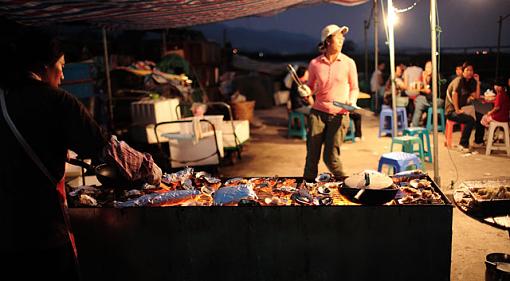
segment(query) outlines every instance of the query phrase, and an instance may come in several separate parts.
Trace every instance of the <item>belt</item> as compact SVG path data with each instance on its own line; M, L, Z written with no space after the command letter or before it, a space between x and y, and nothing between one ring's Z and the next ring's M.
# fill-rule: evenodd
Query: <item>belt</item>
M335 114L329 113L315 109L316 108L312 108L311 111L314 111L320 114L324 114L328 116L344 116L348 114L349 112L347 111L342 112L344 113L337 113Z

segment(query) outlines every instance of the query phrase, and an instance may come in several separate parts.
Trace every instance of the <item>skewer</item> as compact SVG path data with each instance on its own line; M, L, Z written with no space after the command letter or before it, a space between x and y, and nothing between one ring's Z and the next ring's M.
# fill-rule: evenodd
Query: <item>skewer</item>
M301 86L303 84L300 80L297 74L297 73L291 64L288 64L287 67L288 70L291 75L291 76L294 81L294 82L298 84L298 86Z

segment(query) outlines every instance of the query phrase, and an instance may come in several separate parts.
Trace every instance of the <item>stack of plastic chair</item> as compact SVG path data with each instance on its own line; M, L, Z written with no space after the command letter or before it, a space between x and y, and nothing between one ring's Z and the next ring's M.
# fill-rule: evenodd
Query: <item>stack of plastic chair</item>
M445 130L445 118L444 109L442 108L437 108L437 112L440 116L440 118L438 120L438 132L444 132ZM432 131L433 124L432 123L432 118L433 114L432 111L433 111L432 107L429 107L427 113L427 119L426 128L430 131L428 132Z
M404 136L415 136L417 135L421 140L424 146L425 146L426 144L426 148L424 147L424 156L426 161L428 162L432 162L432 157L431 146L430 142L429 131L427 128L419 127L412 127L405 129L403 133Z
M352 141L354 144L355 140L355 131L354 122L351 118L350 120L349 127L347 132L344 138L344 142L347 141Z
M378 171L381 172L384 165L387 165L393 168L393 172L396 173L407 170L408 168L414 166L413 169L419 169L422 167L420 159L414 154L405 152L390 152L382 155L379 160L378 167Z
M487 138L486 155L490 155L492 150L502 150L506 151L508 156L510 156L510 147L509 130L509 126L507 122L498 122L494 120L490 122L489 131ZM494 139L495 128L499 127L503 128L504 132L504 145L495 145L493 141Z
M451 148L452 147L452 143L453 131L454 127L457 123L457 122L450 120L447 119L446 121L445 136L445 145L447 148ZM464 129L464 124L461 124L461 133Z
M305 118L304 114L299 112L293 111L289 111L288 124L288 137L297 136L302 138L300 139L307 140L306 131Z
M392 140L390 151L393 151L394 144L401 144L402 146L402 152L412 153L413 154L417 153L422 162L423 160L424 162L424 154L423 143L421 139L419 137L415 136L403 136L399 137L394 137ZM415 148L415 144L417 144L419 148Z
M393 111L389 106L383 105L380 115L379 134L379 138L383 133L388 134L393 136ZM397 107L397 132L401 132L408 127L408 122L407 115L405 107ZM386 120L389 119L389 124L390 125L386 126Z

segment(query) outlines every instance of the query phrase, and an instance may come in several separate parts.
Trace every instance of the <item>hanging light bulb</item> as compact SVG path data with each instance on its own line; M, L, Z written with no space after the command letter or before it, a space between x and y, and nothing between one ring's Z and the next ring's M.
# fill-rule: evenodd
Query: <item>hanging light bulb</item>
M389 14L388 17L388 23L393 26L395 26L397 25L399 21L399 17L397 16L397 12L395 8L393 8Z

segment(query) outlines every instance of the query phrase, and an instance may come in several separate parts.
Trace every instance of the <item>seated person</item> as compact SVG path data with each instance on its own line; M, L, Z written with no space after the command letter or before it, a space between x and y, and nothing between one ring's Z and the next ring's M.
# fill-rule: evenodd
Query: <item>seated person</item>
M299 93L298 89L298 85L294 80L291 85L290 94L291 110L302 113L306 115L310 114L311 106L313 103L313 99L312 94L306 97L302 97ZM308 72L307 68L303 66L299 66L296 71L297 75L302 83L306 83L308 79Z
M505 81L502 79L497 79L494 84L494 89L496 93L496 97L494 103L494 107L482 117L482 125L489 127L490 122L494 121L499 122L509 122L510 102L510 98L508 94L508 90Z
M382 104L381 99L383 98L384 94L384 83L383 72L386 66L385 62L379 62L377 66L377 67L372 74L370 81L370 87L372 94L372 96L375 100L375 110L378 114L380 111L382 106L380 105Z
M409 104L409 99L405 91L405 85L402 76L402 66L398 65L395 70L395 83L397 100L397 107L405 107ZM391 107L392 105L391 81L391 77L386 82L385 86L385 90L383 100L383 104L387 105Z
M409 98L404 90L406 89L404 81L402 77L403 71L402 65L398 65L395 70L395 74L396 100L396 107L406 107L406 111L408 116L408 120L410 120L410 117L414 109L413 103L409 102ZM385 87L385 92L383 100L383 104L392 107L392 101L391 82L391 78L387 80Z
M422 80L423 88L420 89L420 94L415 98L414 105L414 111L411 124L412 127L416 127L420 126L421 117L423 113L427 111L432 104L432 62L428 61L425 66L425 70L423 71ZM437 107L444 107L444 100L437 96ZM438 87L438 92L440 92L439 89Z
M480 87L479 76L474 73L472 64L466 62L463 65L463 73L462 77L459 81L458 86L454 89L451 97L447 96L445 107L446 118L448 119L465 125L460 140L460 150L463 152L469 152L469 141L472 129L476 125L475 142L473 146L478 147L483 144L484 128L481 123L476 121L476 117L474 115L474 106L469 107L473 100L478 98L480 94Z
M423 70L421 67L414 65L414 62L410 62L410 65L403 71L403 75L402 75L404 82L407 96L414 100L414 99L419 93L418 94L418 89L420 88L422 77Z

